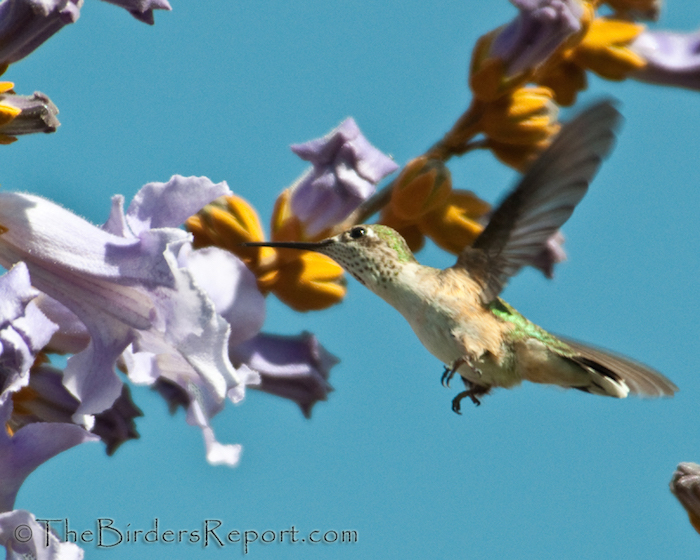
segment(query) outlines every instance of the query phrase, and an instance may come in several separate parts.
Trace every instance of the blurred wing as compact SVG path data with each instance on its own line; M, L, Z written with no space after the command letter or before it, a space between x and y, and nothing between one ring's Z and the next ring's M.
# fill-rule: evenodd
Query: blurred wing
M678 387L659 372L645 365L627 358L602 349L596 348L562 337L557 337L572 348L576 355L567 357L583 366L590 368L605 376L623 380L630 390L630 392L638 395L651 397L672 396L678 391Z
M623 119L610 101L603 101L589 108L565 125L552 143L531 166L515 188L502 202L494 212L487 226L472 246L461 253L456 266L482 270L483 289L482 301L486 304L494 300L511 277L522 267L532 263L544 248L547 240L564 224L585 194L603 159L610 151L614 142L614 131Z

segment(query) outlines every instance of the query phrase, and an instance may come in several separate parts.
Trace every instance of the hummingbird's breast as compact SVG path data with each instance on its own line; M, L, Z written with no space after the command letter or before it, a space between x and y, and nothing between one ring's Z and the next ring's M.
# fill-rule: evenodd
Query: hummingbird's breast
M398 287L387 301L399 310L409 323L423 345L436 357L449 367L457 360L466 358L479 367L482 377L473 380L473 371L464 366L458 370L460 374L477 383L502 386L517 384L518 379L512 380L513 373L510 364L506 364L507 350L503 343L505 331L508 327L481 304L479 297L480 286L464 272L452 269L440 270L418 265L413 270L406 266L397 279Z

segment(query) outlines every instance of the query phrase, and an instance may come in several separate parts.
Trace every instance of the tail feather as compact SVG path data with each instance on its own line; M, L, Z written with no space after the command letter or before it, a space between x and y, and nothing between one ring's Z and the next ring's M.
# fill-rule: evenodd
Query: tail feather
M678 387L659 372L643 364L607 351L564 338L559 338L564 342L574 351L574 355L567 356L567 358L582 366L592 374L591 379L593 386L579 389L589 392L622 398L626 397L628 392L641 396L654 397L672 396L678 391Z

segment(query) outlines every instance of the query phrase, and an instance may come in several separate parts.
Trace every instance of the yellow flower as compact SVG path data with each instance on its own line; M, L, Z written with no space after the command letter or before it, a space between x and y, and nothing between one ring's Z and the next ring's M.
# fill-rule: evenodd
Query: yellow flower
M491 140L486 141L486 145L492 152L499 161L520 171L524 172L547 146L551 143L550 138L541 142L530 145L522 145L502 143Z
M574 50L572 54L572 60L582 67L590 70L604 78L612 80L624 80L631 71L638 70L646 66L646 60L628 47L645 28L645 26L626 21L598 18L592 22L588 32L582 41Z
M319 253L304 251L296 251L296 258L283 262L276 272L272 292L283 302L296 311L307 311L324 309L341 301L346 293L345 280L342 267L328 257Z
M430 159L424 155L414 159L407 164L395 181L392 189L390 205L394 215L403 220L415 220L424 214L440 206L448 197L452 187L449 169L440 160Z
M422 232L429 237L441 248L454 254L458 254L465 247L471 245L484 228L478 221L487 214L490 209L490 205L469 191L459 190L453 190L445 203L437 209L423 216L419 222L419 226Z

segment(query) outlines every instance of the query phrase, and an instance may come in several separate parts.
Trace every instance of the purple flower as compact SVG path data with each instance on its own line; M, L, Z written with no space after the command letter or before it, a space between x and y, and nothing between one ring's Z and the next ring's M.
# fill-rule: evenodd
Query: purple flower
M0 397L0 468L0 511L12 511L18 490L28 475L44 462L56 455L80 443L99 440L97 436L91 434L82 427L74 424L66 423L42 422L28 424L10 435L5 427L10 420L13 407L11 391L4 391Z
M521 11L512 22L502 27L492 42L489 55L505 61L507 76L512 77L528 70L536 68L550 57L565 40L582 29L580 20L584 13L584 8L578 0L510 0Z
M230 354L233 363L244 363L260 373L261 384L252 388L292 400L299 405L305 417L309 418L314 404L319 401L325 401L329 392L334 390L328 382L330 369L340 361L323 348L313 334L303 333L298 336L285 336L261 334L240 345L231 348Z
M28 383L30 369L33 364L37 354L48 342L58 327L41 313L33 301L40 293L31 286L27 266L19 262L8 272L0 277L0 392L14 392Z
M700 31L692 33L677 33L662 31L657 32L645 30L630 45L631 50L643 57L648 62L645 67L630 74L631 78L650 83L682 87L696 90L700 90Z
M6 558L10 560L30 559L41 560L82 560L84 556L84 551L74 543L60 541L56 534L51 530L48 521L38 522L34 515L24 510L15 510L0 514L0 545L5 547L7 551Z
M73 417L80 403L63 385L63 372L47 364L43 364L32 368L26 390L20 390L12 396L14 407L7 425L14 433L30 423L44 422L73 423ZM98 436L105 443L107 455L112 455L121 444L128 440L139 438L134 419L143 415L131 399L130 391L127 386L123 386L121 395L117 398L111 407L87 419L90 432Z
M77 21L84 0L4 0L0 5L0 74L6 65L13 63L27 56L45 41L67 24Z
M188 271L177 263L178 252L190 241L188 233L165 224L170 219L182 221L210 201L230 191L225 183L215 185L205 179L188 179L176 176L168 184L146 184L124 217L117 197L105 232L50 201L30 195L7 192L0 193L0 224L8 230L0 237L0 263L6 266L24 260L30 272L33 285L68 308L85 326L90 335L89 346L69 359L64 375L64 384L81 403L76 414L94 414L107 409L121 393L121 382L114 372L115 360L132 343L137 351L147 348L160 359L180 360L209 380L221 396L239 381L226 355L228 323L214 312L213 305L204 292L194 284ZM178 211L167 199L169 191L182 206ZM144 214L147 207L155 212L150 218ZM190 191L189 199L182 196L183 191Z
M399 168L394 161L372 146L362 134L353 118L347 118L338 127L322 138L291 146L292 151L304 160L311 162L314 166L294 185L291 200L291 206L294 213L304 224L307 235L313 236L330 227L339 223L375 192L377 183L384 177Z
M171 11L172 9L167 0L102 0L127 9L136 20L152 25L154 24L154 19L153 10L158 9Z

